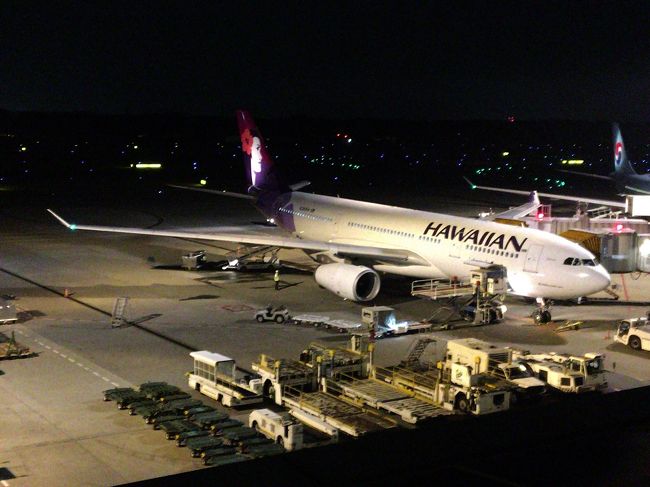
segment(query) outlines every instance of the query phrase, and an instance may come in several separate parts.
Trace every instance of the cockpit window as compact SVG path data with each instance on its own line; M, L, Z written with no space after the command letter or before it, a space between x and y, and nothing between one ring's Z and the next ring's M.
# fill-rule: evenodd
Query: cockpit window
M583 259L568 257L563 263L564 265L579 266L583 265L586 266L596 266L597 264L595 259Z

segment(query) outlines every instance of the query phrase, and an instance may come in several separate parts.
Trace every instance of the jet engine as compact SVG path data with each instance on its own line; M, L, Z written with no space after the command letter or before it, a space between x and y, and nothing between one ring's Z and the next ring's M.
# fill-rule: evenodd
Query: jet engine
M343 298L355 301L368 301L374 299L378 293L380 288L380 277L375 271L367 267L341 263L332 263L319 266L315 273L315 279L318 284L328 290Z

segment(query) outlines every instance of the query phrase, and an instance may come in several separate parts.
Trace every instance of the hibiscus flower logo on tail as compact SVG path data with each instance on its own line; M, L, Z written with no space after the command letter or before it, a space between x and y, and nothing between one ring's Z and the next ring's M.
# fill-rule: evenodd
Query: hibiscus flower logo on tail
M244 152L250 156L251 154L252 147L253 143L253 136L248 128L241 133L241 138L242 148L243 152Z

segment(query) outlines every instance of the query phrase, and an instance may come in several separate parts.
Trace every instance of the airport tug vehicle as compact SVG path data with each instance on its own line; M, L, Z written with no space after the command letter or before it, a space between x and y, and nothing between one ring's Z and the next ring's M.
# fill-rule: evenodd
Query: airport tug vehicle
M616 334L614 338L615 341L626 345L635 350L643 350L650 351L650 322L647 317L642 317L623 320L619 323Z
M513 350L513 358L523 363L541 380L552 388L565 393L579 393L601 391L608 387L607 372L604 367L605 355L594 353L587 353L582 356L574 356L566 354L548 353L541 353L533 354L527 351Z
M260 310L255 313L255 320L260 323L268 321L273 321L280 324L285 322L289 320L290 316L287 308L283 305L275 307L269 304L266 308Z

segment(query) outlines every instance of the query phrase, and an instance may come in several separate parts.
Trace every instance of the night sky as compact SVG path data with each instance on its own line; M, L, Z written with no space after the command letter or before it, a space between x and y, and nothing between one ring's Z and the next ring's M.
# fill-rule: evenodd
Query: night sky
M300 115L333 118L359 117L409 119L504 119L511 114L520 119L572 119L650 121L650 5L646 2L602 1L486 2L380 2L118 2L76 2L0 2L0 109L28 111L83 111L113 113L153 113L168 112L229 116L236 107L245 107L266 118Z

